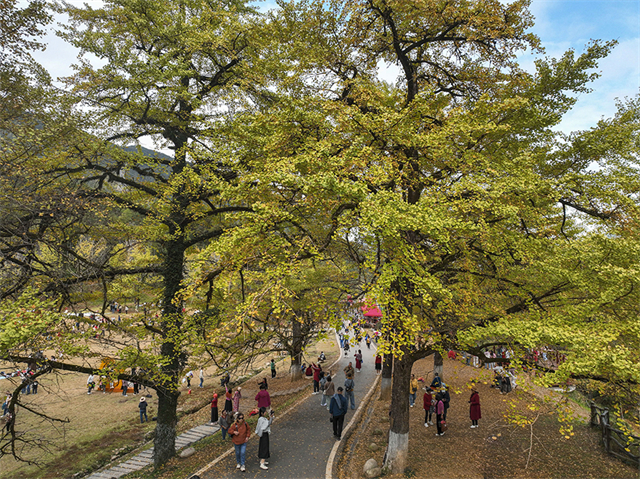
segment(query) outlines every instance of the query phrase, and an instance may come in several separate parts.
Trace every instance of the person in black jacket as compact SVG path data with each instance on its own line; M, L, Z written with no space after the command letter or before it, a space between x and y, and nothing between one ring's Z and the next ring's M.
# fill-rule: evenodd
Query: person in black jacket
M345 416L348 410L348 403L346 399L342 394L344 388L339 387L336 394L332 397L329 408L333 425L334 436L339 440L341 439L342 430Z
M448 389L448 388L444 383L443 385L442 384L443 388L442 398L444 405L445 408L443 416L443 420L445 420L446 422L447 414L450 404L450 395Z
M140 401L138 406L140 411L140 422L142 423L146 421L148 421L147 412L147 403L145 397L140 397ZM144 420L143 422L143 418L144 416Z

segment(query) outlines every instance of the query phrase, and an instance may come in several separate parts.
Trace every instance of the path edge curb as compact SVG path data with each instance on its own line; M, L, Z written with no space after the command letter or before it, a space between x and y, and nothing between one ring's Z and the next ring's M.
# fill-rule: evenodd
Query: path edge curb
M381 374L376 376L375 380L369 391L365 397L360 403L360 405L342 433L342 439L334 444L327 463L325 475L325 479L332 479L336 476L336 472L338 462L336 458L344 449L347 441L354 431L357 424L366 410L376 391L380 382Z
M197 471L188 475L188 479L201 476L205 472L213 467L232 453L235 449L232 447L215 459ZM281 414L274 418L274 422L287 415L293 410L310 397L310 394L303 394L301 398L300 398L291 405ZM339 357L330 365L328 369L332 369L343 357L343 353L342 348L339 347L339 343L338 341ZM312 385L309 384L303 387L307 388Z

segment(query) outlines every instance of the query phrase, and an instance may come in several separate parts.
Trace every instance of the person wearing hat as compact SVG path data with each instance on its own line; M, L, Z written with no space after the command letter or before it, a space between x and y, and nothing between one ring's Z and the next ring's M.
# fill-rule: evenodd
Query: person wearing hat
M148 404L145 397L141 397L138 405L140 412L140 422L142 423L146 421L148 421L147 412L147 406ZM144 416L144 421L143 419Z
M478 428L478 420L481 419L481 410L479 396L478 392L475 386L470 389L472 393L469 401L470 405L470 418L472 422L471 428Z
M340 440L345 416L348 410L348 403L345 397L342 395L343 391L343 387L338 387L337 392L332 398L330 404L329 409L331 417L330 417L333 427L334 437Z

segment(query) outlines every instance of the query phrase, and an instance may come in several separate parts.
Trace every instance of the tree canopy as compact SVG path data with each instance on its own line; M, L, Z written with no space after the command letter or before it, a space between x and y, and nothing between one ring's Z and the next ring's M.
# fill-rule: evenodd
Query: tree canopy
M622 384L638 385L637 273L638 100L620 103L618 114L587 131L562 134L553 129L597 75L593 69L615 44L593 40L582 53L537 60L534 73L523 70L516 57L524 51L541 52L527 1L346 0L285 2L263 16L245 2L193 0L174 2L110 0L102 8L60 6L71 20L61 35L84 54L63 94L49 89L45 75L3 83L3 98L41 98L28 109L15 107L26 100L3 105L2 156L0 180L10 194L2 197L0 298L16 298L29 286L62 308L76 301L81 290L100 297L102 314L115 291L129 291L143 280L163 308L158 318L141 316L119 323L107 321L106 334L94 341L65 330L56 344L69 361L82 357L78 371L91 371L97 341L117 348L122 367L145 367L150 373L141 380L158 391L160 401L154 463L160 465L174 454L178 379L191 354L207 354L221 366L269 349L276 340L297 359L308 339L335 316L336 304L349 293L375 299L383 308L381 351L394 357L393 413L386 467L402 472L407 459L409 378L413 361L450 348L483 356L484 349L500 343L517 351L549 344L564 349L567 359L548 381L581 377ZM24 357L44 347L8 327L0 334L1 355ZM37 44L19 38L38 32L37 22L16 19L15 36L2 46L18 57ZM395 85L380 80L378 68L386 64L399 68ZM52 325L48 317L33 317L31 336ZM185 315L185 303L201 297L202 313ZM141 140L172 152L168 156L143 149ZM3 325L15 317L7 307Z

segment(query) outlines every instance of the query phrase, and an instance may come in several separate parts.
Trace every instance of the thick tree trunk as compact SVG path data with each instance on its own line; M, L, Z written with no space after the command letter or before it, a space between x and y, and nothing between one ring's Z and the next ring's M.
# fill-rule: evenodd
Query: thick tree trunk
M184 242L181 238L166 243L163 274L164 284L161 325L162 333L164 340L160 348L160 355L164 359L158 381L162 385L157 388L158 394L158 415L154 445L154 467L159 468L175 455L175 444L177 420L177 403L179 395L179 378L187 358L180 345L175 343L172 338L179 334L182 324L181 318L182 314L182 306L174 301L180 289L183 277L185 249ZM179 225L179 216L173 220Z
M385 455L384 468L393 474L403 474L407 464L409 437L409 388L410 378L413 361L409 356L408 351L404 351L402 358L395 358L393 362L393 382L391 394L391 420L387 450Z
M164 464L175 455L175 444L177 421L177 404L180 391L170 391L158 390L158 409L156 431L154 442L154 467L157 468Z
M443 358L440 352L436 351L434 355L434 369L433 367L434 377L436 373L437 373L442 380L444 380L443 373Z
M381 374L381 380L379 400L389 400L391 397L392 380L393 360L393 356L390 354L386 354L383 359L383 364Z
M291 356L291 366L290 371L291 381L294 381L298 379L302 376L301 370L302 358L302 327L299 321L294 319L292 327L292 332L291 349L289 352Z

